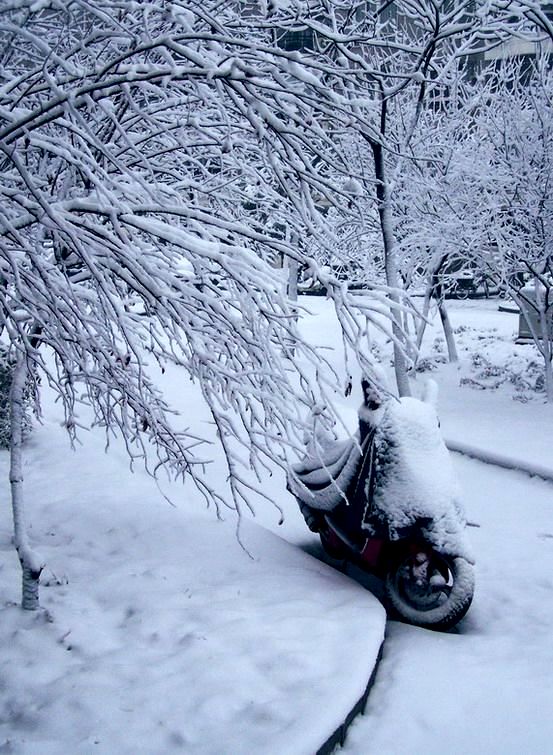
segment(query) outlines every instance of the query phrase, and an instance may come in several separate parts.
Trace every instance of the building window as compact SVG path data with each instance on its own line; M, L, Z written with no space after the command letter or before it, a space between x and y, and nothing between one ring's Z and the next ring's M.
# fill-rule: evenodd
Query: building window
M312 29L304 27L299 29L277 29L275 33L277 46L287 51L293 51L314 50L314 33Z

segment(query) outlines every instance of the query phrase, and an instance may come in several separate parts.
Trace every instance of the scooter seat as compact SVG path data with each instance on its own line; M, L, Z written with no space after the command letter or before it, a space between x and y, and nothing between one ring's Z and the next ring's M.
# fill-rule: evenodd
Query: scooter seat
M353 449L357 444L353 438L351 438L332 445L330 448L326 449L319 454L305 457L302 461L293 466L294 473L301 479L302 483L310 487L316 488L327 484L332 480L338 477L346 465Z
M359 468L362 460L362 452L358 441L355 437L345 441L334 444L318 453L308 456L299 463L293 466L288 479L288 486L291 492L299 499L311 507L323 510L332 510L339 502L343 500L349 487Z

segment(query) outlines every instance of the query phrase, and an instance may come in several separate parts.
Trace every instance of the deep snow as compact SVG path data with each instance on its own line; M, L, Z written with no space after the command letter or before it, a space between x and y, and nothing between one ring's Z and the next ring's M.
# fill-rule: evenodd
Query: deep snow
M388 625L384 654L366 712L350 730L344 751L353 755L442 755L515 755L551 752L553 729L553 485L527 475L494 467L453 453L453 461L463 488L463 501L469 521L476 525L468 530L476 561L476 595L468 615L455 633L438 635L391 621ZM460 343L460 367L446 366L431 374L440 382L439 414L444 435L482 449L553 468L553 412L538 393L513 391L513 383L505 378L496 390L470 387L480 361L471 356L479 353L495 365L511 365L515 351L518 355L520 375L528 374L526 366L536 358L534 346L513 346L518 323L516 315L498 312L497 300L449 303L453 326L466 328ZM436 334L429 333L430 345Z
M42 755L76 753L148 755L176 752L220 754L246 752L312 753L335 729L356 702L370 674L383 636L384 613L374 598L344 576L251 522L244 522L240 534L245 550L236 539L233 517L221 523L196 500L187 501L180 490L170 490L176 506L171 508L145 473L130 474L122 451L115 448L106 456L100 437L92 437L73 456L61 429L51 422L37 431L27 451L27 492L33 539L47 563L41 597L48 615L23 613L17 606L19 585L17 560L11 546L7 510L1 510L0 539L2 581L0 594L0 751ZM344 626L358 638L354 654L344 642ZM0 460L6 480L6 452ZM198 498L193 487L183 493Z
M350 729L345 752L355 755L405 755L484 755L539 755L550 752L553 739L553 599L553 485L460 457L455 464L463 480L469 518L479 526L469 529L477 563L477 589L471 609L456 633L439 635L389 621L384 653L365 715Z
M276 509L258 508L257 523L244 522L240 536L250 555L237 542L230 512L223 523L204 507L193 487L161 484L176 506L170 506L154 483L142 472L130 475L123 451L115 444L107 456L97 433L86 433L84 448L69 452L56 407L45 402L46 425L36 431L27 450L27 494L33 541L48 562L41 599L48 613L24 614L14 605L19 600L18 564L11 544L8 506L0 510L0 752L50 754L129 753L312 753L324 741L362 693L380 644L384 624L381 606L361 585L308 555L322 555L278 475L266 481L266 490L285 508L286 522L279 528ZM351 728L345 750L351 753L544 753L552 742L553 669L553 488L550 484L454 455L468 517L476 526L468 531L477 561L477 591L473 606L457 632L444 635L389 622L385 651L366 714ZM497 312L497 301L453 302L450 317L460 332L461 369L440 364L440 334L430 331L423 346L435 368L430 374L440 383L439 412L444 435L552 466L553 411L522 382L493 379L496 389L459 386L459 379L491 380L474 354L484 354L488 363L511 364L513 347L517 316ZM327 346L339 343L328 301L304 298L301 302L315 314L304 318L304 332ZM347 399L338 396L343 435L355 429L359 392ZM195 394L186 397L187 420L203 419ZM516 362L523 376L530 373L528 351L521 351ZM0 453L0 462L7 502L7 454ZM182 396L182 385L170 375L169 392ZM215 463L213 475L223 477L223 466ZM342 361L338 345L332 360Z

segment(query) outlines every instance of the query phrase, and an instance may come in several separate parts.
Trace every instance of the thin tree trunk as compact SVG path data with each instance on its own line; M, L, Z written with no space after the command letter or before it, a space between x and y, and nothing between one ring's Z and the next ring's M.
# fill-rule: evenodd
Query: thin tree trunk
M39 578L44 565L32 549L28 540L23 491L23 475L22 452L24 416L24 395L28 372L25 354L19 354L13 374L10 396L10 413L11 435L10 458L10 479L15 546L19 557L22 571L22 608L28 610L35 610L39 608Z
M553 401L553 380L552 361L551 320L552 316L551 309L548 305L549 301L549 292L540 279L536 276L534 280L534 289L536 304L538 309L540 332L542 344L542 354L544 361L544 386L548 403Z
M417 354L413 340L411 338L411 329L409 320L414 318L412 314L404 310L402 319L403 323L403 331L405 335L406 339L406 348L407 354L412 363L415 363ZM416 321L414 327L414 332L416 335Z
M544 361L545 384L546 398L549 403L553 403L553 369L551 357L551 353Z
M423 305L422 318L417 329L416 347L418 353L422 344L423 339L427 324L430 307L430 304L432 296L432 285L428 285L426 291Z
M390 202L389 189L386 179L383 152L380 144L371 141L375 168L378 207L384 252L386 280L389 287L396 290L400 288L400 284L395 253ZM399 396L411 396L411 391L407 370L407 366L405 336L401 326L401 315L399 309L393 304L399 304L400 300L399 295L394 291L389 296L392 303L390 307L394 340L393 346L394 354L394 369ZM400 347L403 342L404 348Z
M542 339L542 354L544 361L544 386L546 394L546 398L548 402L553 402L553 377L552 354L551 313L548 313L542 302L539 302L539 316Z
M458 353L456 347L455 339L445 303L443 299L438 301L438 309L446 341L448 352L448 359L450 363L454 363L458 362Z
M288 274L287 289L288 298L292 301L296 302L298 298L298 274L299 266L297 260L289 257L287 259Z
M295 312L294 319L297 323L298 278L299 265L296 259L289 257L286 258L287 272L287 295L290 301L294 302L294 310ZM295 354L296 344L295 340L293 338L289 338L283 354L289 359L293 359Z

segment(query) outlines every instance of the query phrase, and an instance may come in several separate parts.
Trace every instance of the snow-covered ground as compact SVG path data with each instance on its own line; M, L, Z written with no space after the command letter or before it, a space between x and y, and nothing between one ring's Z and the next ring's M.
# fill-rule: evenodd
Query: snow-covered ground
M553 484L454 455L455 465L464 490L464 501L469 521L475 525L469 532L477 563L477 590L470 612L455 633L438 635L389 621L384 654L366 712L350 730L344 751L356 755L423 755L539 754L552 751L553 729ZM518 317L498 311L497 301L451 302L450 313L454 327L463 329L459 336L461 367L446 367L432 373L441 384L440 414L444 436L553 469L553 413L540 394L515 388L523 382L510 380L514 363L523 377L534 370L534 346L512 346ZM496 389L469 387L484 361L501 367L493 382L501 383ZM430 348L435 352L433 335L429 334Z
M479 526L469 530L477 562L477 589L470 612L455 633L438 635L389 621L384 653L365 713L350 730L345 751L355 755L405 755L462 755L500 755L539 754L550 752L553 739L553 639L553 485L510 471L502 471L476 461L457 458L457 469L464 483L468 519Z
M42 591L43 614L23 614L19 609L18 563L11 544L8 505L0 513L0 752L57 754L267 753L314 753L341 721L363 691L383 636L384 614L377 600L361 585L312 557L322 554L278 476L267 481L267 491L285 508L286 522L279 527L276 509L258 509L257 522L243 522L238 543L231 514L221 523L204 506L193 487L162 484L174 507L144 472L129 473L124 452L115 444L106 456L100 436L87 432L84 447L69 452L56 407L45 402L46 425L37 429L27 449L27 490L33 542L47 560ZM383 656L366 714L350 730L345 750L356 755L421 753L545 753L552 742L553 674L553 485L455 455L469 518L474 525L469 533L477 558L477 593L471 610L456 632L444 635L389 622ZM515 347L516 315L497 312L497 301L451 302L451 316L458 333L462 367L442 365L439 330L428 332L424 346L429 372L441 385L440 416L445 436L553 467L553 411L533 389L538 371L531 346ZM314 339L332 346L336 333L327 301L307 298L302 301L314 314L304 318L304 332ZM338 400L345 425L353 430L359 394ZM183 398L190 420L202 418L195 393ZM8 495L6 452L0 458L6 502ZM215 463L213 475L225 474Z
M193 486L163 486L175 504L171 507L145 472L130 473L124 452L116 446L106 456L101 436L90 434L84 447L70 453L54 407L48 408L46 424L36 431L27 449L26 487L33 542L47 563L40 595L46 613L23 613L19 607L19 568L10 537L9 507L0 511L0 752L52 755L162 755L166 753L313 753L342 722L364 690L383 638L385 614L377 600L351 580L258 525L244 520L237 542L234 516L219 522L212 511L206 511ZM288 526L290 530L306 530L300 515L293 509ZM0 454L5 502L8 498L6 452ZM359 640L344 644L344 626ZM284 495L283 481L275 494Z

